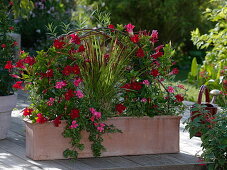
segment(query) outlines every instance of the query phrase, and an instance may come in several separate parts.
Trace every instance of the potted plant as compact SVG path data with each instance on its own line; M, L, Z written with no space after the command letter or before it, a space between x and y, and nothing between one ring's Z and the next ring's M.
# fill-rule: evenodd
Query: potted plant
M5 1L1 1L0 3L1 7L0 12L0 21L1 25L0 32L0 82L0 139L2 139L6 138L7 134L7 132L10 126L10 122L11 112L14 107L15 107L16 103L16 96L13 92L12 86L14 82L13 73L12 74L14 59L15 51L15 46L17 46L17 42L12 39L8 34L14 30L11 19L9 10L13 4L9 3Z
M172 69L173 62L172 57L174 53L169 44L165 45L156 45L158 40L158 33L155 29L151 33L144 31L135 33L133 24L129 24L125 26L119 25L116 29L112 24L105 27L93 29L81 29L55 38L52 46L46 51L39 51L36 57L31 57L26 53L22 53L19 61L21 73L20 78L24 80L25 87L22 87L21 82L17 82L19 88L24 88L30 90L30 97L32 104L29 108L24 108L23 115L26 119L26 148L27 156L35 160L56 159L61 159L65 157L75 157L107 156L126 155L161 153L174 153L179 152L179 123L182 106L183 97L185 90L182 85L171 85L169 80L179 71L176 68Z

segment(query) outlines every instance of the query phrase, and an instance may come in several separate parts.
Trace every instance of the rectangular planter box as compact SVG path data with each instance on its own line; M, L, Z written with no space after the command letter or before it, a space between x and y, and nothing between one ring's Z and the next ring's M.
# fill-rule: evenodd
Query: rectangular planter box
M113 124L124 133L103 134L104 139L103 144L107 150L102 153L102 156L109 156L132 155L150 154L171 153L179 153L179 125L181 117L179 116L156 116L152 118L148 117L143 117L139 118L135 117L118 117L112 118L105 122L107 124ZM30 158L34 160L41 160L64 159L63 154L64 150L71 147L70 143L70 138L64 138L62 135L66 122L62 121L59 127L54 127L53 123L49 122L44 124L32 123L25 121L26 125L26 155ZM83 151L79 151L78 157L80 158L93 157L90 147L91 144L88 138L88 132L82 132L82 138L81 143L85 144L85 148Z

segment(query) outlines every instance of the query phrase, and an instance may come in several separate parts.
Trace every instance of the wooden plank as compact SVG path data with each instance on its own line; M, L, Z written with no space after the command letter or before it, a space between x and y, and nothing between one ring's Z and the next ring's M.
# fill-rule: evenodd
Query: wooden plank
M25 125L23 124L19 124L12 121L11 122L10 130L20 135L25 136Z
M66 168L63 166L53 161L34 161L26 157L25 152L25 148L22 147L8 140L1 140L0 143L0 148L4 150L7 150L7 152L20 158L31 163L31 164L42 167L45 169L46 168L58 168L64 170L64 169L66 170L69 168Z
M129 160L133 161L141 165L145 166L150 165L154 166L167 165L180 165L193 164L197 164L196 159L196 158L190 155L182 154L161 154L157 155L151 155L133 156L125 156L123 157Z
M111 168L116 168L120 166L115 166L117 165L110 162L112 161L108 161L108 158L85 158L83 159L79 159L80 161L81 162L88 165L93 168L97 169L101 169L106 168L106 169Z
M105 158L93 158L79 159L79 161L89 165L90 166L94 168L99 168L103 169L108 168L112 168L116 169L121 168L127 168L140 167L140 165L134 162L129 160L122 157L107 157Z
M5 169L3 168L12 169L18 169L22 168L39 169L39 170L43 168L34 165L18 157L13 155L13 154L7 152L7 151L0 148L0 162L3 164L0 164L0 169Z
M10 130L9 132L8 130L7 139L8 140L18 145L23 147L24 149L25 147L25 137L21 135Z
M56 162L69 169L84 170L86 170L95 169L90 166L84 163L79 160L75 160L71 159L69 160L56 160Z

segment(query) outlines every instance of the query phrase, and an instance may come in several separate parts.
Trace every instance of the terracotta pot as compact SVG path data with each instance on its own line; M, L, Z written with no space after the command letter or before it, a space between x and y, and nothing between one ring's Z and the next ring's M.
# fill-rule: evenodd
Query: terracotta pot
M148 117L136 118L138 117L120 117L112 118L105 122L107 124L113 124L124 133L105 134L103 135L104 139L103 144L107 150L102 153L102 156L136 155L145 154L173 153L179 153L179 128L180 116L156 116L152 118ZM42 124L32 123L25 121L26 125L26 153L28 157L34 160L41 160L64 159L63 154L64 150L71 147L69 138L64 138L62 135L66 123L64 120L59 127L54 127L53 123L50 122ZM79 151L79 158L93 157L90 147L90 143L87 132L82 132L82 138L81 143L85 144L85 148L83 151Z
M11 114L12 110L15 106L16 105L17 97L16 95L10 95L8 96L0 96L0 140L3 139L5 139L7 137L7 133L10 126L11 120Z

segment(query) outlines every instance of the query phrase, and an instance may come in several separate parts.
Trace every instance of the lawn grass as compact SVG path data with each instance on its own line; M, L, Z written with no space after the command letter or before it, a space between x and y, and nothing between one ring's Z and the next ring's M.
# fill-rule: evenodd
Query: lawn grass
M184 85L185 89L187 89L187 94L186 92L187 96L185 98L185 100L195 102L197 102L199 90L199 88L194 85L188 83L187 78L188 74L190 70L188 69L180 69L179 74L177 74L175 78L173 83L176 84L180 84Z

